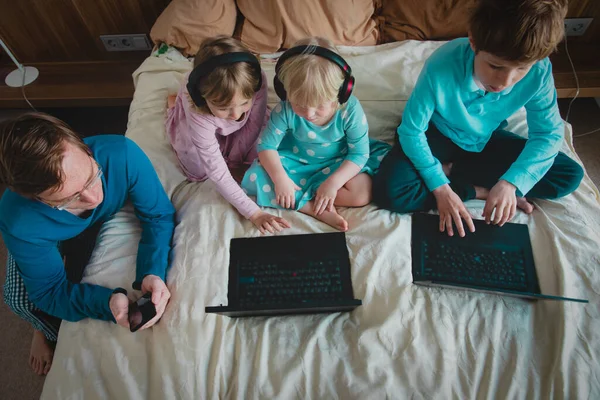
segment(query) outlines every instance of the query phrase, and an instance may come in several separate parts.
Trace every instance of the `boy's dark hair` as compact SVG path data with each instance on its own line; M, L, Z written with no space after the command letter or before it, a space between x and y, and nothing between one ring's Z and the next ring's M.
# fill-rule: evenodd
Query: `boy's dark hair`
M27 197L34 197L47 190L53 188L60 189L64 180L62 165L65 144L70 143L91 155L91 151L78 135L64 122L47 114L29 112L0 124L0 182L4 183L13 191Z
M526 63L538 61L548 56L555 51L564 34L564 20L567 10L567 0L479 0L470 18L470 32L476 52L484 51L506 60Z

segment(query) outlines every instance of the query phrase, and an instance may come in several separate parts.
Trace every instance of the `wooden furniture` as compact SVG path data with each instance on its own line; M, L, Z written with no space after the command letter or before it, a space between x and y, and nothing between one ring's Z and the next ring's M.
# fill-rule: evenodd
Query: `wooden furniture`
M149 54L149 51L118 52L107 52L98 36L106 34L120 34L149 33L153 24L170 0L105 0L99 1L77 0L54 0L50 1L30 0L0 0L0 36L22 64L37 66L40 72L39 78L32 84L25 87L25 93L35 107L90 106L129 105L134 91L131 74ZM8 88L4 82L5 75L15 68L6 54L0 53L0 108L28 107L22 96L21 88Z
M573 43L569 42L568 47L579 82L580 91L578 97L600 97L600 44ZM559 98L570 98L575 96L576 90L576 82L571 65L568 59L563 42L559 47L558 51L550 57L553 65L553 73Z
M0 36L21 63L100 61L112 60L117 61L136 59L140 58L139 52L107 52L98 36L107 34L148 34L153 24L170 0L104 0L100 1L78 0L53 0L49 1L31 0L0 0Z
M40 77L31 84L24 87L25 94L34 107L72 107L129 105L133 97L134 88L132 78L132 72L141 64L141 60L119 62L107 61L60 63L33 63L40 71ZM15 66L6 65L0 68L0 108L29 108L23 97L21 88L12 88L4 85L4 78Z
M77 0L55 0L51 1L29 0L0 0L0 35L22 63L35 66L41 71L37 81L25 88L26 95L35 106L45 107L118 105L129 104L133 95L132 73L148 54L147 52L107 52L98 37L103 34L118 34L147 33L170 0L105 0L99 1ZM596 17L583 37L569 38L569 47L579 79L581 97L600 97L600 0L570 0L568 17ZM556 85L559 97L574 97L576 90L575 79L563 46L552 58ZM0 53L0 107L27 107L20 88L9 88L4 83L4 78L14 67L6 55Z

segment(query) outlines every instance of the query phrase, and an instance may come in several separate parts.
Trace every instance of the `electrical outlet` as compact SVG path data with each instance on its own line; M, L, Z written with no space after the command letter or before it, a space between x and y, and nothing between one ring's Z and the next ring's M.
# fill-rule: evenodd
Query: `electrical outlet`
M587 29L593 20L593 18L568 18L564 20L565 31L567 36L580 36L584 35Z
M128 35L101 35L100 39L103 43L107 51L128 51L151 50L151 45L146 35L144 34L132 34Z

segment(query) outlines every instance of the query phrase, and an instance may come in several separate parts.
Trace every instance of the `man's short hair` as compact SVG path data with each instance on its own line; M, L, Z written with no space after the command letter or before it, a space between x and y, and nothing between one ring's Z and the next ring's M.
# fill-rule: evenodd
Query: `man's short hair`
M64 181L64 173L62 169L62 164L66 143L71 143L91 156L91 152L79 136L64 122L52 116L42 113L29 112L13 119L5 121L0 124L0 182L4 183L13 191L27 197L34 197L47 190L53 188L59 191Z
M484 51L508 61L524 62L526 63L538 61L548 56L555 51L564 34L564 20L567 10L567 0L479 0L470 18L470 32L476 52Z

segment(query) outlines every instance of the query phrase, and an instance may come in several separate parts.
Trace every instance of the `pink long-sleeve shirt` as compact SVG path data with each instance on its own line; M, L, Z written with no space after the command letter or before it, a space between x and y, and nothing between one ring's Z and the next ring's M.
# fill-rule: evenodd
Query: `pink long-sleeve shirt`
M215 183L219 193L245 217L249 219L259 208L256 203L249 198L233 178L228 167L238 167L244 164L250 164L257 157L256 143L261 132L268 120L269 114L267 110L267 78L263 72L261 89L254 96L251 108L240 122L218 118L210 114L204 114L197 112L191 101L185 83L179 90L174 107L168 110L166 125L167 134L176 153L182 168L188 179L192 181L202 181L209 179ZM187 82L187 76L183 82Z

